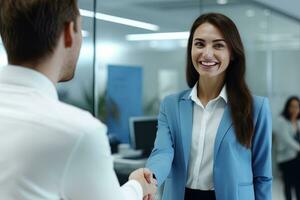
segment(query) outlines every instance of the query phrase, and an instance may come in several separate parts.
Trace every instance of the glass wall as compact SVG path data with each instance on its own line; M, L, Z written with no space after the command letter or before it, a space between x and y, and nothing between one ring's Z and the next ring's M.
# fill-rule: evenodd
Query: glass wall
M246 78L252 92L257 95L266 96L270 99L272 109L274 130L276 132L276 121L286 99L291 95L300 95L300 91L298 87L298 77L300 70L298 59L300 55L300 21L261 5L252 1L238 0L223 1L219 0L190 0L186 1L172 0L138 1L132 0L118 1L101 0L96 9L99 13L147 23L151 23L152 27L141 27L134 23L127 25L113 22L108 19L97 20L97 60L96 65L100 73L95 75L99 77L101 87L99 91L101 95L105 91L107 78L107 66L113 64L127 66L141 66L143 70L143 109L145 115L157 115L159 103L167 94L188 88L185 81L185 63L187 36L186 34L195 18L204 12L220 12L232 18L237 25L244 43L247 59L247 71ZM276 190L281 191L281 183L277 181L278 174L274 157L274 171ZM161 35L148 35L155 33L169 33L184 32L175 36L169 35L165 38ZM284 196L276 194L276 199L281 200Z
M94 25L92 16L90 17L82 17L82 31L83 39L82 46L76 70L74 78L71 81L63 83L59 83L57 87L60 100L78 107L88 111L93 114L95 114L94 109L94 52L93 38L94 30ZM87 12L93 12L94 8L94 0L79 0L78 3L82 13Z
M194 19L203 12L221 12L232 18L238 26L245 46L247 57L247 80L253 93L270 97L274 117L278 115L286 98L292 94L299 95L298 82L299 66L297 59L300 54L300 28L299 21L287 17L250 1L237 0L223 1L227 4L222 4L222 1L206 0L190 0L186 1L164 0L147 1L121 0L112 1L106 0L97 0L96 44L93 44L94 24L93 20L94 0L78 0L82 13L83 33L84 37L77 70L74 80L68 83L63 83L58 86L60 98L68 102L93 112L94 97L94 86L97 90L96 99L100 100L106 88L107 74L107 65L112 64L131 66L141 66L143 70L143 109L145 114L156 114L159 102L166 94L186 88L185 78L184 74L186 49L186 35L176 36L176 39L139 39L129 35L136 34L167 33L172 32L187 32ZM113 16L149 23L147 27L140 27L136 25L120 23L121 19L108 19ZM0 66L7 64L7 60L3 45L0 39ZM96 73L97 85L93 84L94 45L96 45L96 61L97 75ZM172 81L166 77L172 77ZM105 14L110 16L99 15Z
M80 54L74 79L68 82L64 83L60 83L57 85L58 93L60 100L86 110L93 114L94 114L94 66L93 41L94 25L92 16L90 17L82 17L83 40L82 47ZM81 10L86 10L90 12L94 11L94 0L79 0L78 2ZM0 37L0 67L7 64L7 59L5 51Z
M158 26L158 30L152 30L114 23L102 20L97 20L97 60L98 58L97 67L104 71L101 75L101 86L103 91L105 87L105 69L108 64L136 65L144 67L143 93L143 97L145 109L149 107L148 104L159 98L160 78L160 74L167 70L173 70L177 72L177 79L173 80L174 88L180 90L186 88L184 72L186 49L186 39L180 39L180 35L177 39L172 40L168 39L147 39L128 38L133 34L141 34L175 32L185 32L189 30L191 24L196 17L202 13L209 12L220 12L227 15L234 20L240 31L244 43L247 56L247 80L253 93L271 98L274 115L277 115L283 102L277 98L280 97L284 99L291 94L298 94L296 72L298 69L296 59L299 54L300 27L299 22L262 6L248 1L229 1L223 5L219 2L211 0L195 1L169 1L165 0L155 1L112 1L100 0L97 10L100 13L146 22ZM149 113L156 113L154 110ZM142 37L145 35L138 35Z
M245 47L247 59L247 81L253 94L269 97L272 108L274 131L276 131L276 120L283 107L285 100L291 95L300 95L298 79L300 72L298 59L300 55L300 21L251 1L241 0L136 0L78 0L82 16L83 42L76 73L72 81L58 84L59 96L61 100L87 110L94 113L106 122L108 110L104 109L107 102L106 96L107 92L108 66L112 65L117 66L142 68L142 115L157 115L160 101L167 95L187 88L185 77L186 47L189 28L196 17L203 13L210 12L220 12L232 18L237 25L242 37ZM0 67L8 62L0 39ZM93 12L96 6L96 22L94 25ZM274 175L278 178L278 173L274 162ZM150 35L159 33L173 33L166 35ZM276 178L273 183L277 184ZM125 95L130 96L131 92Z

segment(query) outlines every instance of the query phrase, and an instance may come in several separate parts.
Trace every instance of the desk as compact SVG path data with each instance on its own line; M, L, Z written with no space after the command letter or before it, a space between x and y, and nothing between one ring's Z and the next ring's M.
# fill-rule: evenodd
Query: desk
M130 159L126 159L122 158L123 156L119 154L113 154L114 162L114 169L118 178L120 185L122 185L127 182L129 174L136 169L145 167L145 166L147 159L148 158L136 160ZM159 187L158 191L155 196L155 200L161 200L162 193L163 189L163 187Z
M118 178L121 185L125 183L128 179L129 174L136 169L145 167L145 166L147 159L138 159L140 160L126 159L122 158L122 155L118 154L113 154L114 162L114 169L116 173Z

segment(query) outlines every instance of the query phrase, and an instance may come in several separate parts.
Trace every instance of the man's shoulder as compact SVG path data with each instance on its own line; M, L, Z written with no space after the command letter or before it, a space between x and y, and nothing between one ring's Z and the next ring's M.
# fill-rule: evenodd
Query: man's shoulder
M54 109L50 111L51 113L52 119L56 121L56 124L60 124L61 127L67 130L73 134L84 133L89 133L97 131L98 132L106 132L106 126L99 120L92 116L89 112L71 105L67 104L63 102L57 102L53 107Z

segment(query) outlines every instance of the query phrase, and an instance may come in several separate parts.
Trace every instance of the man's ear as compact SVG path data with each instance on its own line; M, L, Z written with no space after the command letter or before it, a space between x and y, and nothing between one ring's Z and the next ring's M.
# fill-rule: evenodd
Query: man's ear
M67 22L64 27L64 44L66 48L68 48L72 47L74 40L74 22L70 21L72 22Z

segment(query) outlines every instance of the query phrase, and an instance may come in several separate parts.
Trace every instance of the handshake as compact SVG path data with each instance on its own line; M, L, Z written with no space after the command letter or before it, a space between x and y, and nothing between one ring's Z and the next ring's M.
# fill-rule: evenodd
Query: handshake
M157 190L157 183L156 179L153 178L153 174L149 169L145 168L141 168L132 172L129 177L129 180L135 180L139 182L142 187L143 191L143 200L154 200L154 196Z

